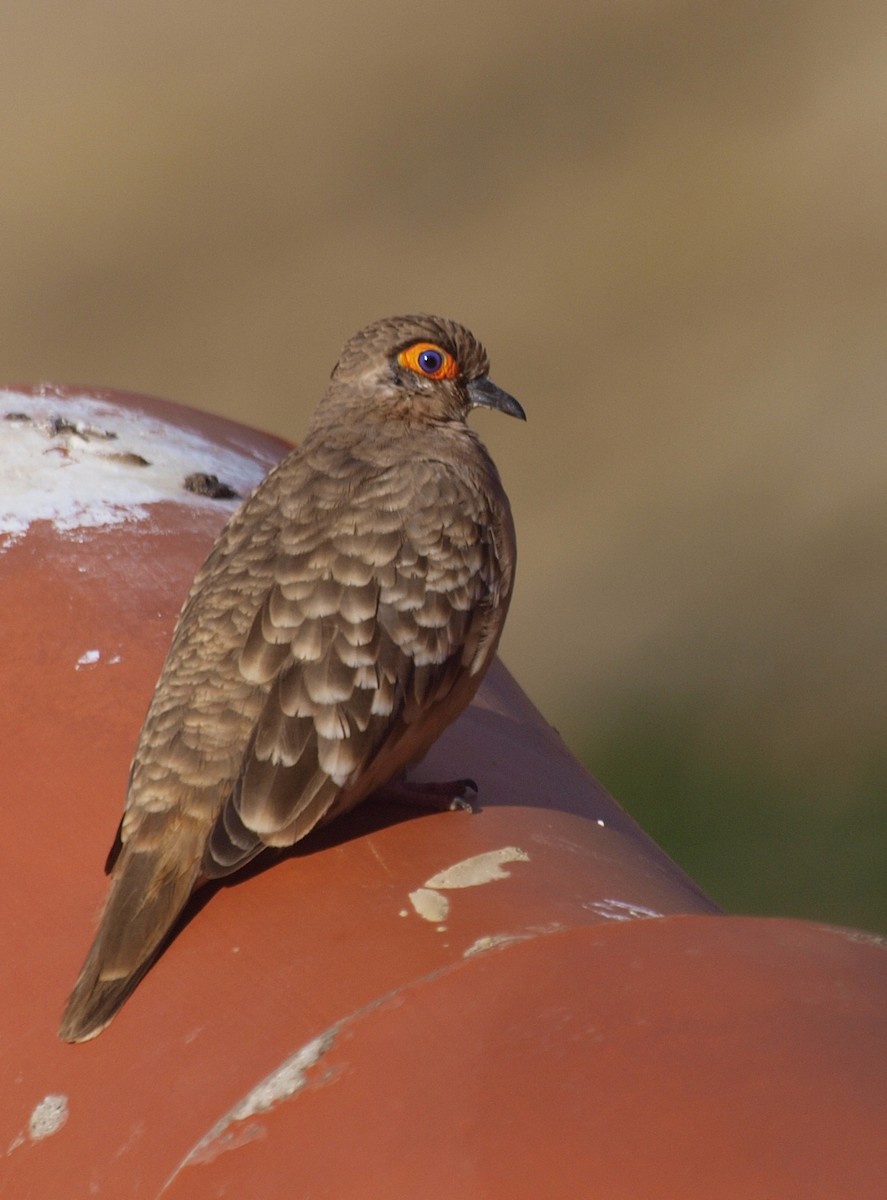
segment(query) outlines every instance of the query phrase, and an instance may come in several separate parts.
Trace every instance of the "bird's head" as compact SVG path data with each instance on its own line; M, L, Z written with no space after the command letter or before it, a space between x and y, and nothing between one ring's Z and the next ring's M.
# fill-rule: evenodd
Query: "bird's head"
M347 342L334 369L327 403L345 403L350 408L364 408L367 416L404 420L411 424L464 422L473 407L493 408L524 420L526 415L518 402L488 378L489 363L485 349L470 331L453 321L433 316L421 315L389 318L366 327Z

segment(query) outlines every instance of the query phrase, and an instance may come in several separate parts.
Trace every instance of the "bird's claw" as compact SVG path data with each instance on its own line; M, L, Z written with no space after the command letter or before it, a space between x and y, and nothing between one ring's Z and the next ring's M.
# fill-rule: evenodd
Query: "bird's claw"
M470 800L466 797L465 793L471 793L472 797L476 797L479 790L477 783L472 778L462 778L454 781L454 788L458 789L452 797L448 806L449 811L464 811L470 813L475 812L474 807Z

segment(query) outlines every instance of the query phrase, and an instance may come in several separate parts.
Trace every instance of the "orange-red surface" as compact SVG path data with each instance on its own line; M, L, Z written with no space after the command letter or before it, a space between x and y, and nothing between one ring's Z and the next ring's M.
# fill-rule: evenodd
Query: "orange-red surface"
M499 665L472 707L435 748L421 771L428 778L470 775L480 783L479 812L426 814L369 804L267 866L200 896L179 933L106 1032L84 1046L63 1045L54 1034L61 1007L82 960L106 887L101 867L120 814L130 757L181 600L228 507L196 507L170 499L130 523L64 532L43 520L1 553L0 728L3 732L2 1017L0 1024L0 1196L24 1200L66 1196L203 1198L590 1197L606 1198L884 1197L887 1172L887 952L871 940L798 922L724 918L585 773ZM267 457L270 439L194 413L179 414L213 442ZM179 420L174 407L117 397L123 409Z

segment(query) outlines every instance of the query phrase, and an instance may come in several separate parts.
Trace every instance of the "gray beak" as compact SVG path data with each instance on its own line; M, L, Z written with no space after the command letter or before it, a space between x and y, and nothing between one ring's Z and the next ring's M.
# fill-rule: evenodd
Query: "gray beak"
M484 376L468 382L467 390L472 407L485 407L497 410L520 419L526 421L526 416L522 407L516 399L493 383Z

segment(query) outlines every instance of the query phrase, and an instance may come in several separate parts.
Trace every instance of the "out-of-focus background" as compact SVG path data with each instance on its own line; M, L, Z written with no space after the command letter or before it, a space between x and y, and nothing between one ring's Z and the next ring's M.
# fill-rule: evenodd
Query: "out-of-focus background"
M528 426L481 412L475 422L496 457L513 500L520 541L519 580L502 654L527 691L614 795L720 903L737 910L808 915L878 929L887 928L887 646L885 642L887 385L887 32L879 0L794 0L724 4L714 0L513 0L509 3L179 1L9 0L0 17L0 379L99 385L155 393L298 439L345 337L375 317L420 309L460 318L488 344L495 379L522 400Z

